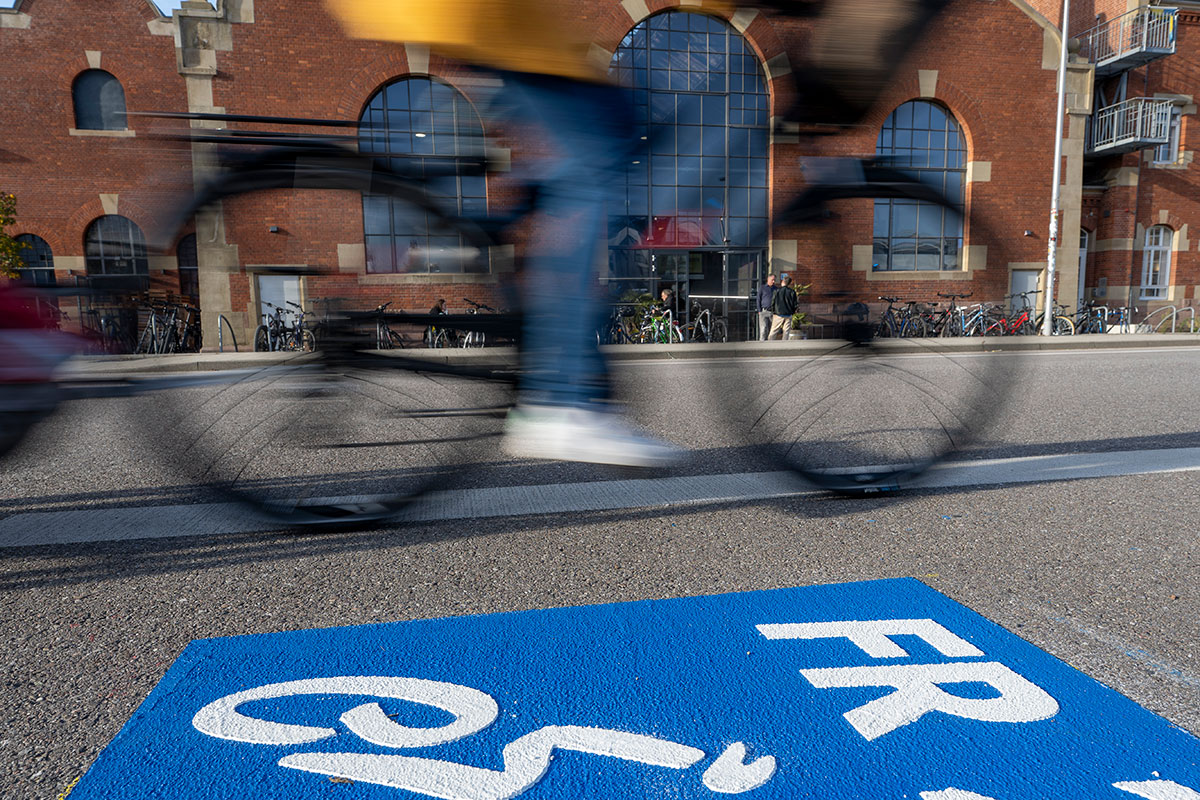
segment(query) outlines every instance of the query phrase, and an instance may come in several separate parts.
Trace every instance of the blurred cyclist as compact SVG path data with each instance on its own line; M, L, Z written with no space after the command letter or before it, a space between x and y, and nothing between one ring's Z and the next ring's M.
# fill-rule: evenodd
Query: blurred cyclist
M435 52L497 71L505 84L500 98L518 121L534 125L553 151L535 175L539 221L523 277L522 372L517 405L509 414L504 445L509 455L649 467L674 461L677 449L639 433L623 422L608 403L607 371L594 336L607 311L595 295L595 267L607 243L607 202L634 139L623 91L607 83L605 72L588 60L588 44L569 24L570 3L545 0L326 0L352 36L428 45Z
M675 448L642 435L624 423L607 406L607 372L593 332L603 326L605 309L593 294L594 268L606 246L606 201L622 175L622 164L631 152L632 127L622 91L608 84L603 68L589 60L589 41L570 22L571 0L325 0L351 36L427 45L434 52L499 72L504 82L503 101L515 109L516 116L537 126L555 153L537 179L539 212L555 221L539 220L524 280L522 370L518 406L508 416L504 448L514 456L655 467L675 459ZM758 3L786 13L816 17L811 68L802 71L829 77L801 84L797 109L804 120L843 123L857 119L880 92L890 66L906 49L929 16L949 0L764 0ZM732 6L719 0L700 0L729 14ZM819 110L818 119L810 120L806 107ZM694 1L685 7L700 10Z

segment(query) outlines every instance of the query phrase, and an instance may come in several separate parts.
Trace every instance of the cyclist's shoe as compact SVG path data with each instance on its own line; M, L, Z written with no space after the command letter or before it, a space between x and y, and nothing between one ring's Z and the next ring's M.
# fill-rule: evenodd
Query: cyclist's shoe
M571 461L637 467L660 467L675 463L681 458L681 451L670 444L645 436L624 422L615 414L580 408L537 405L519 405L508 414L503 445L505 452L512 457Z

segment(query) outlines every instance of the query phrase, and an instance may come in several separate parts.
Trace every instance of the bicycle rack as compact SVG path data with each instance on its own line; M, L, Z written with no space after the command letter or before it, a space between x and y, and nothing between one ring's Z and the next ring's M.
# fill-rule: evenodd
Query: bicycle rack
M238 346L236 336L232 326L223 314L218 314L218 352L224 352L224 339L223 337L224 329L221 327L222 323L229 328L230 333L233 343L234 351L238 353Z
M1139 332L1156 333L1163 327L1161 320L1154 324L1150 324L1150 320L1157 314L1164 314L1163 319L1169 319L1170 323L1165 332L1176 332L1180 311L1186 311L1189 315L1188 331L1192 332L1195 328L1195 308L1191 306L1186 306L1181 309L1174 305L1170 305L1156 310L1148 315L1138 326ZM1165 312L1169 312L1169 317Z
M1175 329L1175 324L1177 316L1177 310L1176 306L1173 305L1160 308L1150 313L1138 324L1137 329L1138 333L1155 333L1164 320L1169 316L1170 322L1168 329L1172 333ZM1160 314L1164 316L1157 323L1151 324L1151 319Z

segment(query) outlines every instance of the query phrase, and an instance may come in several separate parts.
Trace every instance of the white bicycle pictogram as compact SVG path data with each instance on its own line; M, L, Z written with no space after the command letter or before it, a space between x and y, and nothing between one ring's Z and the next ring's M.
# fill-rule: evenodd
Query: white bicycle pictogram
M289 754L277 762L283 767L406 790L448 800L506 800L522 794L542 780L548 770L555 750L567 750L615 758L667 769L688 770L708 756L703 749L643 734L588 726L554 725L542 727L518 738L502 748L504 770L496 770L436 759L391 753L315 752ZM491 696L475 688L445 682L407 677L369 676L341 676L274 683L227 695L203 707L192 719L193 726L202 733L222 739L258 745L303 745L339 735L335 728L273 722L244 715L237 708L248 702L302 695L355 695L404 700L437 708L455 717L448 725L428 728L409 727L392 720L376 702L361 704L340 715L340 722L358 737L374 745L395 750L428 747L453 742L482 731L497 719L500 708ZM756 789L771 779L776 771L776 759L768 754L747 762L747 747L740 741L728 745L700 776L704 786L716 793L737 794Z

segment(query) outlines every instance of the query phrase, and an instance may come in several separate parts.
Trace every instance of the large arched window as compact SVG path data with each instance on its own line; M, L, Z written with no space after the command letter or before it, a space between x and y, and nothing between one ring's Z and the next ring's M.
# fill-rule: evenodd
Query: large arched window
M139 227L129 219L118 215L108 215L96 219L88 228L85 235L86 266L89 277L134 276L148 276L148 263L145 239Z
M75 78L72 89L75 117L75 128L83 130L123 130L127 127L125 98L123 89L119 81L111 74L102 70L94 69L85 71Z
M878 137L876 153L889 159L898 166L914 173L920 180L937 188L953 203L962 204L966 158L965 145L960 128L953 115L940 105L925 101L910 101L901 105L888 117ZM961 256L963 235L962 217L938 205L908 200L875 200L873 258L875 270L956 270L962 268Z
M444 200L447 210L454 214L480 215L486 211L486 188L483 174L471 174L463 168L463 158L483 155L483 133L480 119L468 101L452 87L427 77L411 77L389 84L372 97L359 120L359 151L387 159L396 171L425 178L428 191ZM461 253L461 236L440 232L421 210L391 197L363 194L363 209L367 272L375 273L463 271L462 257L443 257L449 253ZM485 269L484 262L470 262L466 268Z
M15 237L17 242L26 246L19 250L19 256L22 262L23 266L18 270L23 281L34 286L56 286L54 271L53 258L51 249L47 242L40 237L30 234L21 234Z
M1140 298L1148 300L1166 298L1170 281L1171 255L1173 244L1173 230L1166 226L1158 225L1146 229L1143 250L1143 272Z
M650 153L628 164L624 196L613 213L610 235L611 246L701 247L706 246L765 247L767 243L769 101L762 64L743 38L725 22L698 12L670 11L647 18L629 31L615 54L610 72L621 85L631 88L638 136L650 143Z

